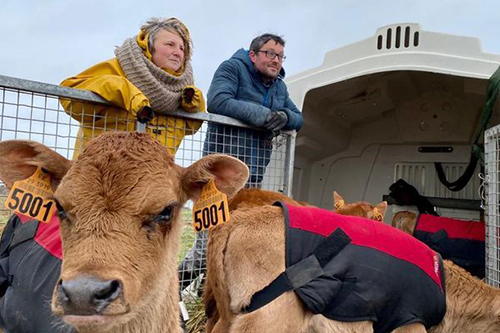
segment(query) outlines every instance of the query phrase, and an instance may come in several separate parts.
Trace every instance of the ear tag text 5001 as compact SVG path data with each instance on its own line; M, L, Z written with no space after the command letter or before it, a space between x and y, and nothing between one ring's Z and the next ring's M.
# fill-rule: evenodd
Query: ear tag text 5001
M193 225L196 232L199 232L211 228L228 221L229 219L229 208L226 194L223 193L218 190L213 179L203 187L203 188L199 199L194 203L193 210Z
M41 167L38 167L35 173L30 177L26 179L14 182L14 183L5 202L5 207L8 209L20 214L25 215L42 222L49 223L56 207L54 200L48 199L52 197L53 193L51 185L51 178L50 174L44 172Z

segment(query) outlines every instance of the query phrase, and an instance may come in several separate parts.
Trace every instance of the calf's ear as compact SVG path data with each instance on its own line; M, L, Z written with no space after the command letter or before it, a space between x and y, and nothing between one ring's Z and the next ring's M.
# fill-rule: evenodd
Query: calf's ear
M194 200L198 198L204 185L208 183L212 177L218 190L226 194L230 198L236 194L246 183L249 175L248 167L244 163L238 159L227 155L219 154L213 154L204 157L183 170L182 179L183 188L190 198Z
M385 216L387 209L387 201L383 201L376 206L376 207L378 211L382 216L383 217Z
M6 186L10 188L14 182L28 178L36 171L37 167L43 168L45 172L51 173L52 178L52 186L54 190L58 185L71 166L72 162L44 145L35 141L21 140L10 140L0 142L0 179Z
M342 208L345 204L343 197L335 191L333 192L334 210L338 210Z

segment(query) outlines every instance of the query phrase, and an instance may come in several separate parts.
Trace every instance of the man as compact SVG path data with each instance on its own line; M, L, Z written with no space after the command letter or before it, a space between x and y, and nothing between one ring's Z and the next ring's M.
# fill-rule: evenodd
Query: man
M243 129L215 123L209 123L206 139L204 145L204 154L211 153L225 153L235 156L247 164L250 169L249 187L260 187L266 167L269 163L272 150L272 138L282 130L299 130L303 122L302 114L290 99L286 86L283 80L285 75L282 65L285 59L284 52L285 41L279 36L271 34L264 34L255 38L251 43L249 52L243 49L238 50L230 59L223 62L215 72L208 94L208 112L228 116L239 120L253 127L259 127L263 130Z
M246 129L214 123L209 123L203 151L204 155L211 153L225 153L235 156L247 164L250 170L250 177L247 187L260 187L266 167L269 163L272 150L272 139L282 130L299 130L303 122L302 114L290 99L286 86L283 80L285 73L281 65L285 59L284 52L285 41L279 36L271 34L264 34L255 38L251 43L249 52L243 49L238 50L230 59L223 62L215 72L208 94L208 111L214 113L232 117L254 127L259 127L263 130L253 129ZM207 233L202 232L197 235L194 245L179 266L181 285L183 289L205 269Z

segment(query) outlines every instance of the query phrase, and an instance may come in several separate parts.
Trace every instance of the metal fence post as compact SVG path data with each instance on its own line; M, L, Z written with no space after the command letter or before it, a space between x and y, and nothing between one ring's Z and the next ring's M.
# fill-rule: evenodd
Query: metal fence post
M142 133L146 132L146 124L144 123L140 123L138 120L136 123L136 131L140 133Z
M294 160L295 146L296 130L287 135L286 144L285 160L284 181L284 193L288 196L292 197L293 176Z

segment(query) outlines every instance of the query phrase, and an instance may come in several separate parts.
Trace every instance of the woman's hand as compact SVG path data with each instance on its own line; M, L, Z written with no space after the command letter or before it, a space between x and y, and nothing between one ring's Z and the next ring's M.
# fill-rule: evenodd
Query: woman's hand
M186 111L191 112L196 112L205 111L205 101L202 92L197 88L193 84L185 87L182 91L181 96L181 108Z
M195 94L195 89L192 87L189 86L183 89L182 96L183 100L186 104L190 104L192 101Z

